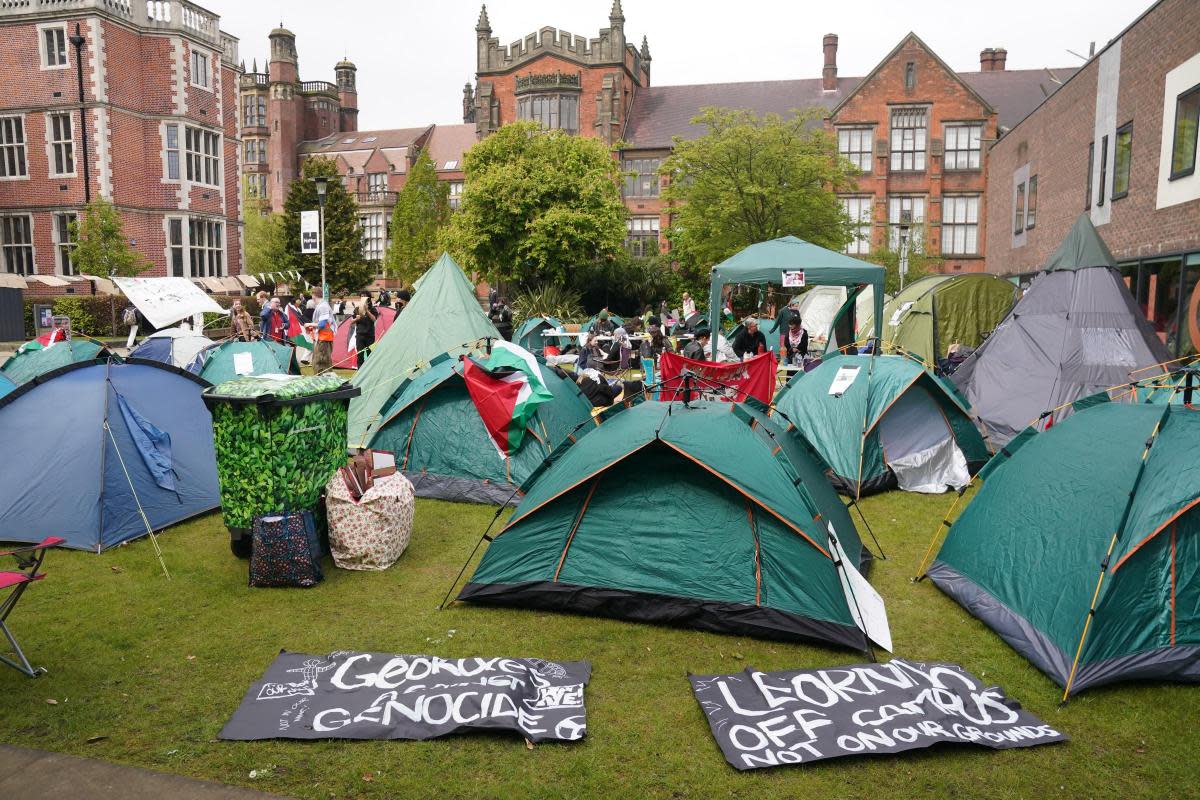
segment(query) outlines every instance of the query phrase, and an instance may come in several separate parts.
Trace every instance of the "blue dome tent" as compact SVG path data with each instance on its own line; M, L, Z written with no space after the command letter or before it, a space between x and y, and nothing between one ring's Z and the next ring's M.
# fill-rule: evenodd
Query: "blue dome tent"
M125 362L80 362L47 373L0 398L0 437L8 452L22 455L0 461L0 530L5 541L37 543L49 535L64 537L66 547L97 552L147 534L147 524L155 531L220 506L210 414L201 399L201 389L208 385L189 373L157 362L136 359Z

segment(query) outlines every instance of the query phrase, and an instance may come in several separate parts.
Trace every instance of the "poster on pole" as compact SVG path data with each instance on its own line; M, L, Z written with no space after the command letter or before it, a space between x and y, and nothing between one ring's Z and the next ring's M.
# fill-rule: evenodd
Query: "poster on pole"
M739 771L858 755L893 754L946 742L1009 749L1066 741L1069 737L1029 712L997 686L989 686L956 664L940 662L919 662L896 659L886 663L854 664L834 668L764 672L749 668L734 674L688 675L695 696L728 763Z
M316 254L320 252L319 231L319 212L315 210L305 210L300 213L301 254Z

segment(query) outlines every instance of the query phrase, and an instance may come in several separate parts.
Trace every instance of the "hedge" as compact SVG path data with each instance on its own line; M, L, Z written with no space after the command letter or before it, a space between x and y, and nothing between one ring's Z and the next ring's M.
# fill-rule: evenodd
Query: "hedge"
M34 305L51 304L54 315L71 317L72 331L94 337L125 337L129 328L122 323L123 313L129 302L121 295L56 295L38 297L24 296L24 324L26 337L32 339L36 334L34 323ZM241 300L242 304L256 321L260 306L255 297L235 297L215 295L211 298L224 308L229 308L234 300Z

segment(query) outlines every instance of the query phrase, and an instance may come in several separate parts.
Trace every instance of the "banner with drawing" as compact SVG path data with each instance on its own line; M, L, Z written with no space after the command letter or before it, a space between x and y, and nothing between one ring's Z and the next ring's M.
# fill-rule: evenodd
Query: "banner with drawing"
M222 314L229 313L189 279L178 277L146 278L116 277L112 280L130 302L138 309L155 328L163 328L200 313L215 313Z
M958 665L938 662L924 663L895 659L883 664L858 664L834 668L763 673L750 668L738 674L689 676L695 696L727 761L739 771L854 755L894 753L927 747L940 742L969 743L1001 750L1064 741L1069 738L1026 711L998 687L986 685Z
M428 739L467 729L513 730L533 742L581 740L586 731L584 690L590 678L590 662L555 662L529 658L481 658L447 659L431 656L338 651L323 657L282 651L260 680L253 684L218 738L226 740L295 739Z

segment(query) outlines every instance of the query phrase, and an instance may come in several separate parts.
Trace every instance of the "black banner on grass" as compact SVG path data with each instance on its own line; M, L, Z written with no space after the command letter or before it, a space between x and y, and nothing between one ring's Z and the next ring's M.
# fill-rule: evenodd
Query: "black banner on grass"
M466 729L512 730L534 742L581 739L586 732L584 689L590 678L590 662L552 662L539 659L482 658L448 659L422 655L404 655L340 651L321 657L282 651L260 681L254 683L219 736L225 740L292 739L427 739Z
M763 673L750 668L732 675L689 676L694 693L729 764L741 770L808 762L851 755L895 753L943 742L970 743L1002 750L1068 740L1066 736L1027 712L997 686L988 687L955 663L921 663L895 659L885 664L859 664L827 669Z

